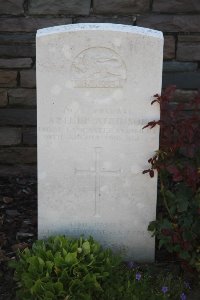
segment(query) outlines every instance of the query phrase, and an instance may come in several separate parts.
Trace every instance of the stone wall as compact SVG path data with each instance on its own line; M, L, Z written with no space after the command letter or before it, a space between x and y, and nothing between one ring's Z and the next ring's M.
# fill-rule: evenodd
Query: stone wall
M200 71L199 67L200 57L200 0L194 0L100 0L0 0L0 176L5 176L25 174L29 175L36 173L37 152L36 147L36 111L35 48L35 34L37 29L57 25L84 22L108 22L142 26L164 31L165 38L164 59L163 87L172 84L177 84L177 99L184 101L196 94L200 84Z

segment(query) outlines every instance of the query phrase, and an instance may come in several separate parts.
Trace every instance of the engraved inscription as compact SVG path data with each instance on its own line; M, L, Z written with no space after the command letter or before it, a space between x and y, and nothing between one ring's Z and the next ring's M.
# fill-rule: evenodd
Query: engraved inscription
M101 184L100 179L101 181L101 176L105 174L115 175L119 175L121 172L121 170L105 170L101 168L100 161L100 153L102 149L101 147L95 147L95 166L94 170L83 170L75 169L75 174L80 175L94 174L95 178L95 200L94 215L95 217L99 217L100 216L99 211L99 207L101 194L100 187L101 189Z
M79 88L118 88L123 87L124 83L126 79L126 68L124 63L121 58L116 52L111 49L102 47L94 47L85 50L78 54L75 58L72 64L72 76L74 84L74 87Z
M119 108L111 108L106 110L101 108L92 110L90 114L86 114L83 107L82 111L78 110L68 110L66 107L63 111L63 116L54 116L50 115L47 124L38 127L38 132L43 133L43 137L50 142L56 141L79 140L92 140L101 141L99 140L107 141L109 140L118 142L122 141L127 142L134 142L139 141L145 137L145 139L150 139L157 134L157 130L149 130L148 136L143 134L143 126L148 123L148 119L137 119L134 115L134 111L123 110Z

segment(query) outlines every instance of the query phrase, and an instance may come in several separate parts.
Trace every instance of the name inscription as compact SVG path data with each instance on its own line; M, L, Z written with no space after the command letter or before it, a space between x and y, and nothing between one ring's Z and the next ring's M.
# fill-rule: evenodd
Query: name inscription
M94 110L89 114L83 111L76 111L65 109L65 110L62 116L49 116L48 124L38 127L39 132L43 133L43 137L48 141L82 140L97 140L126 141L137 141L144 136L143 126L147 124L147 120L139 120L134 117L134 112L123 110L111 109L107 111L103 110ZM148 134L149 135L145 134L145 139L150 138L157 132L154 130L149 130Z

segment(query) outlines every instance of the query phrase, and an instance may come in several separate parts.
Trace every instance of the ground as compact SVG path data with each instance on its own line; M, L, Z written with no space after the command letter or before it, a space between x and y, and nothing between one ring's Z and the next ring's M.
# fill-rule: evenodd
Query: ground
M7 261L15 257L17 249L22 249L29 245L31 245L37 237L37 181L35 177L30 178L17 177L13 178L0 178L0 299L5 300L15 300L15 284L13 281L13 272L7 268ZM177 263L172 262L173 258L166 254L166 252L156 251L156 257L157 263L153 266L155 269L155 275L158 270L163 268L167 269L173 273L175 272L179 272L179 268ZM200 300L200 290L194 290L188 300Z
M19 178L0 178L0 299L5 300L14 300L14 283L12 279L13 275L11 271L7 267L7 260L11 258L15 257L16 250L32 244L32 242L36 239L37 227L37 183L36 178L27 178L29 179Z

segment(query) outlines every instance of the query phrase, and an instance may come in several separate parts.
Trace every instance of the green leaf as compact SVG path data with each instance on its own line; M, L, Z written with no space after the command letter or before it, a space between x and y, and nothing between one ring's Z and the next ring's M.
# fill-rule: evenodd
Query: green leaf
M35 283L30 290L32 295L39 296L43 291L41 279L38 279Z
M51 279L46 283L44 285L44 289L53 293L54 291L54 287L52 282Z
M82 245L83 253L86 255L90 253L90 245L89 241L85 241Z
M55 299L55 297L54 293L50 292L51 291L46 291L45 294L45 300L48 299L53 299L51 300Z
M148 231L156 231L157 223L157 221L153 221L149 223L151 224L148 225Z
M63 289L63 284L61 282L57 282L55 283L54 284L54 288L56 292L56 294L60 294L61 291L62 293Z
M162 239L160 240L159 241L159 248L160 250L162 246L166 244L166 240Z
M54 259L55 266L58 267L59 267L64 264L65 261L63 257L61 257L61 253L60 252L56 252Z
M49 251L46 251L46 257L49 259L47 260L54 261L54 256L51 250L47 250Z
M193 238L193 233L190 231L184 231L182 235L184 240L187 241L191 241Z
M177 207L179 212L183 212L187 211L189 204L189 202L192 196L192 192L190 188L189 188L183 184L179 184L177 188L176 197Z
M180 198L182 199L177 199L178 201L178 212L183 212L187 211L189 204L189 203L188 199Z
M25 286L25 287L29 289L33 286L34 282L29 273L27 271L26 273L22 273L21 276L21 280Z
M77 253L75 252L73 253L66 253L68 254L64 257L66 258L64 259L66 263L70 266L76 263L77 263L78 259L77 261Z
M95 254L99 252L101 248L100 244L96 242L93 242L91 246L91 251ZM91 244L91 241L90 242Z
M160 228L163 229L172 229L173 227L172 223L167 219L166 218L162 220L164 221L162 222Z
M186 260L190 259L190 256L188 252L186 251L181 251L179 254L180 258L184 259L185 260Z
M169 202L171 203L175 202L176 197L174 193L173 194L170 190L166 190L165 193L166 198L167 196L167 200L171 201Z
M50 261L46 261L46 264L47 270L50 274L52 271L52 269L54 265L54 263Z

